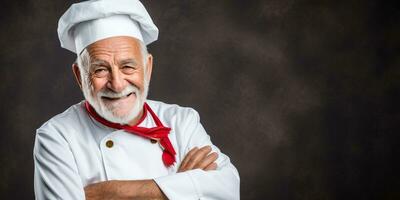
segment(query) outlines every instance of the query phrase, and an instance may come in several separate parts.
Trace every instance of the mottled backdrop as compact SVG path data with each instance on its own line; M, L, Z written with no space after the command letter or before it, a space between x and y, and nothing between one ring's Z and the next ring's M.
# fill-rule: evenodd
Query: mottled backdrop
M159 40L148 47L156 60L150 87L150 98L192 107L199 111L203 123L215 144L230 156L241 174L241 195L244 200L272 199L276 200L293 199L400 199L399 165L395 162L398 158L399 149L400 113L400 47L399 4L388 1L349 0L345 1L321 0L218 0L211 1L187 0L149 1L144 3L160 30ZM0 6L0 93L1 97L0 170L0 199L33 199L33 167L32 150L36 128L53 116L81 100L82 96L73 79L70 66L75 58L74 54L60 48L56 32L58 18L73 1L61 0L16 0L2 2Z

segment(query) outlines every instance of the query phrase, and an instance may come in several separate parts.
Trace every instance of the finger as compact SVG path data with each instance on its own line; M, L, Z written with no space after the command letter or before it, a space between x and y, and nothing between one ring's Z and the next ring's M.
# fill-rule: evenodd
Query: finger
M186 155L183 161L182 161L180 166L178 172L185 171L187 163L188 163L191 158L199 149L198 147L195 147L191 149Z
M214 161L214 163L212 163L205 168L204 170L207 171L212 170L216 170L217 169L217 165Z
M215 152L209 154L208 155L194 166L194 168L203 169L204 169L209 165L214 162L215 162L218 157L218 154Z
M186 166L186 167L188 170L193 169L195 165L206 157L211 151L211 147L209 146L205 146L201 148L189 159L189 161Z
M199 149L198 147L195 147L191 149L186 155L180 166L180 170L184 170L185 169L187 164L191 158Z

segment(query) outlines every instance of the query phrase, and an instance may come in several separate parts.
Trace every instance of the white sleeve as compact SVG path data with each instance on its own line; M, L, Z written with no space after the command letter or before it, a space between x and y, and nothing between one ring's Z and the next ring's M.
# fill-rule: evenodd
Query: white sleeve
M37 130L33 154L35 171L34 172L34 187L35 195L37 200L58 199L65 199L84 200L85 196L82 183L79 175L74 157L65 138L61 135L57 129L48 125Z
M232 200L240 199L240 180L238 172L235 167L231 163L229 157L222 153L220 151L217 147L212 144L209 136L201 125L198 113L192 109L188 109L189 111L184 117L183 129L179 130L183 135L180 141L178 139L178 150L182 160L189 150L195 147L202 147L208 145L212 147L213 151L218 153L218 158L216 162L218 166L217 170L206 171L198 169L194 170L190 170L185 172L172 174L167 176L159 177L154 179L160 188L170 200L180 200L182 199L189 200L193 199Z

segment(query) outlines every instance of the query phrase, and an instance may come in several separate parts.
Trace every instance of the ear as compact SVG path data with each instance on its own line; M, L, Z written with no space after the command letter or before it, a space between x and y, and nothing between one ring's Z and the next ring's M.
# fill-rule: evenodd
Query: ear
M146 76L147 80L149 80L150 82L152 72L153 62L153 58L151 54L148 54L147 58L146 67L146 74L147 78Z
M80 88L82 89L82 83L80 70L77 64L78 63L73 63L72 66L72 70L76 80Z

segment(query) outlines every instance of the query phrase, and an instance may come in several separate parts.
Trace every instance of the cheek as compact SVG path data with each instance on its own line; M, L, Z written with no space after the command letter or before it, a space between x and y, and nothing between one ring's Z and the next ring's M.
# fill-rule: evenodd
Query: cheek
M144 85L144 77L142 72L140 73L136 73L128 77L127 80L129 82L137 87L142 90Z
M105 88L107 83L107 79L99 78L92 78L91 82L92 84L93 93L96 94L104 88Z

